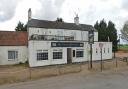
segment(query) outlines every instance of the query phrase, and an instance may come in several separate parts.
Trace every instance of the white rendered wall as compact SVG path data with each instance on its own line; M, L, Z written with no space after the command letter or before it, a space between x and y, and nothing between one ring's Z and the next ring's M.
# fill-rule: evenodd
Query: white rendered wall
M67 53L66 55L67 51L66 48L58 47L59 48L55 47L52 48L51 46L51 42L49 41L29 41L29 63L31 67L40 66L48 65L57 64L63 64L67 63L67 55L66 57ZM37 50L48 50L48 60L37 60L37 56L36 53L37 55ZM62 49L63 57L62 59L53 59L53 50L55 49Z
M72 55L72 62L82 62L90 60L90 45L86 42L85 44L84 42L84 47L51 47L51 42L49 41L29 41L29 63L31 67L40 66L48 65L59 64L66 64L67 62L67 48L71 48L72 50L72 54L74 49L76 53L77 48L78 50L82 50L80 49L84 50L84 57L79 57L79 58L75 56L74 58ZM101 55L100 50L99 43L102 43L103 45L102 56L103 60L108 59L112 59L112 43L110 42L95 42L92 46L93 51L92 56L92 60L99 60L101 59ZM48 60L37 60L37 50L48 50ZM61 49L63 54L62 59L53 59L53 52L54 48L56 50ZM97 52L96 54L96 50L97 48ZM104 51L105 48L105 53ZM109 48L109 53L108 51Z
M22 63L26 62L28 58L28 57L27 53L28 54L27 50L27 46L0 46L0 65L6 65L17 64L21 62ZM8 51L18 51L18 59L8 59Z
M101 60L101 50L99 46L99 43L102 43L103 44L102 53L102 57L103 61L105 59L112 59L112 42L94 42L96 43L92 45L93 50L92 57L93 60ZM97 49L97 54L96 51L96 47ZM105 53L104 51L105 49ZM109 49L109 53L108 51Z
M94 41L98 41L98 32L94 32Z
M30 67L40 66L56 64L63 64L67 63L67 49L68 47L51 47L51 41L43 41L45 40L39 41L33 40L29 40L28 48L29 50L29 63ZM52 29L36 28L29 28L29 38L32 34L45 35L51 35L68 36L74 36L75 40L76 40L78 41L74 41L72 42L88 41L88 31L72 30L56 29ZM90 60L90 47L88 43L89 42L84 42L84 47L69 47L70 48L73 50L71 51L75 50L76 51L78 49L83 49L84 51L84 57L76 58L78 57L72 57L72 62L82 62ZM102 42L103 44L103 49L105 48L105 50L107 50L109 48L109 53L106 52L108 51L104 52L106 53L102 52L103 59L112 59L112 43L110 42ZM93 51L92 58L94 60L100 60L101 57L99 45L99 42L95 42L92 47L93 47ZM48 50L48 60L43 60L37 61L37 50ZM63 58L61 59L53 59L53 50L56 49L62 49L63 54ZM98 41L98 32L95 32L94 35L94 41ZM98 51L96 54L96 47ZM60 42L59 40L58 42ZM101 50L103 51L105 51L103 50Z
M73 46L72 51L75 50L76 53L77 49L83 49L84 53L84 56L82 57L75 57L77 56L73 57L72 58L72 62L83 62L88 60L88 56L86 55L88 55L88 51L87 46L88 46L87 41L85 44L84 42L84 47L74 47Z
M74 40L84 41L88 41L88 31L74 30L60 29L52 29L38 28L29 28L29 37L34 34L43 35L50 35L63 36L74 36ZM98 41L98 32L94 32L94 41Z

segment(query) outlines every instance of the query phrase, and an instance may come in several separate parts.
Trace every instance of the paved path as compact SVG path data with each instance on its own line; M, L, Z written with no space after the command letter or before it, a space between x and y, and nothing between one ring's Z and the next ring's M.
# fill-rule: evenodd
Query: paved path
M4 85L0 86L0 89L128 89L128 68L124 69L126 70L115 71L117 72L110 71L95 73L90 74L90 76L88 73L88 75L83 72L82 73L70 74L59 76L47 78L44 78L39 80L31 81L20 83L12 84L8 85Z

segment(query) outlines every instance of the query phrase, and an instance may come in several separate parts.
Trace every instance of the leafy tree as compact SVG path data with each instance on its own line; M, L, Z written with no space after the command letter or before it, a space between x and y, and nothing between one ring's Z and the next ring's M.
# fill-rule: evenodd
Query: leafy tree
M55 21L59 22L63 22L63 19L61 18L57 18L57 20Z
M27 25L25 25L21 22L19 21L15 29L15 31L27 31Z
M111 21L108 22L108 25L104 19L100 21L100 23L97 22L99 21L96 22L94 26L96 30L97 28L98 32L98 40L101 41L105 42L109 41L113 42L113 50L117 50L117 31L113 22Z
M122 29L121 30L121 37L124 41L128 41L128 21L126 21Z

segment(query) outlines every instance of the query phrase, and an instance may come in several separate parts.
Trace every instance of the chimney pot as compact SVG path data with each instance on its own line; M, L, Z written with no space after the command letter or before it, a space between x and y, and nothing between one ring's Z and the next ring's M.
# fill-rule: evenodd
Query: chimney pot
M79 25L79 20L78 13L74 19L74 23L77 25Z

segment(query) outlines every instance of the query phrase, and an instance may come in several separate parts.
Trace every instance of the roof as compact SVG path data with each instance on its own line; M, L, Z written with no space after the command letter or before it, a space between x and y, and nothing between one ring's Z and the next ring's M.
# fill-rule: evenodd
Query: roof
M91 25L81 24L77 25L74 23L68 23L62 22L52 21L42 20L34 19L30 19L32 20L28 21L28 25L27 23L28 27L42 28L46 28L57 29L62 29L75 30L80 30L87 31L91 30L98 31Z
M26 40L28 40L27 36L27 32L22 32L8 31L0 31L0 46L22 46L27 45L28 41Z

